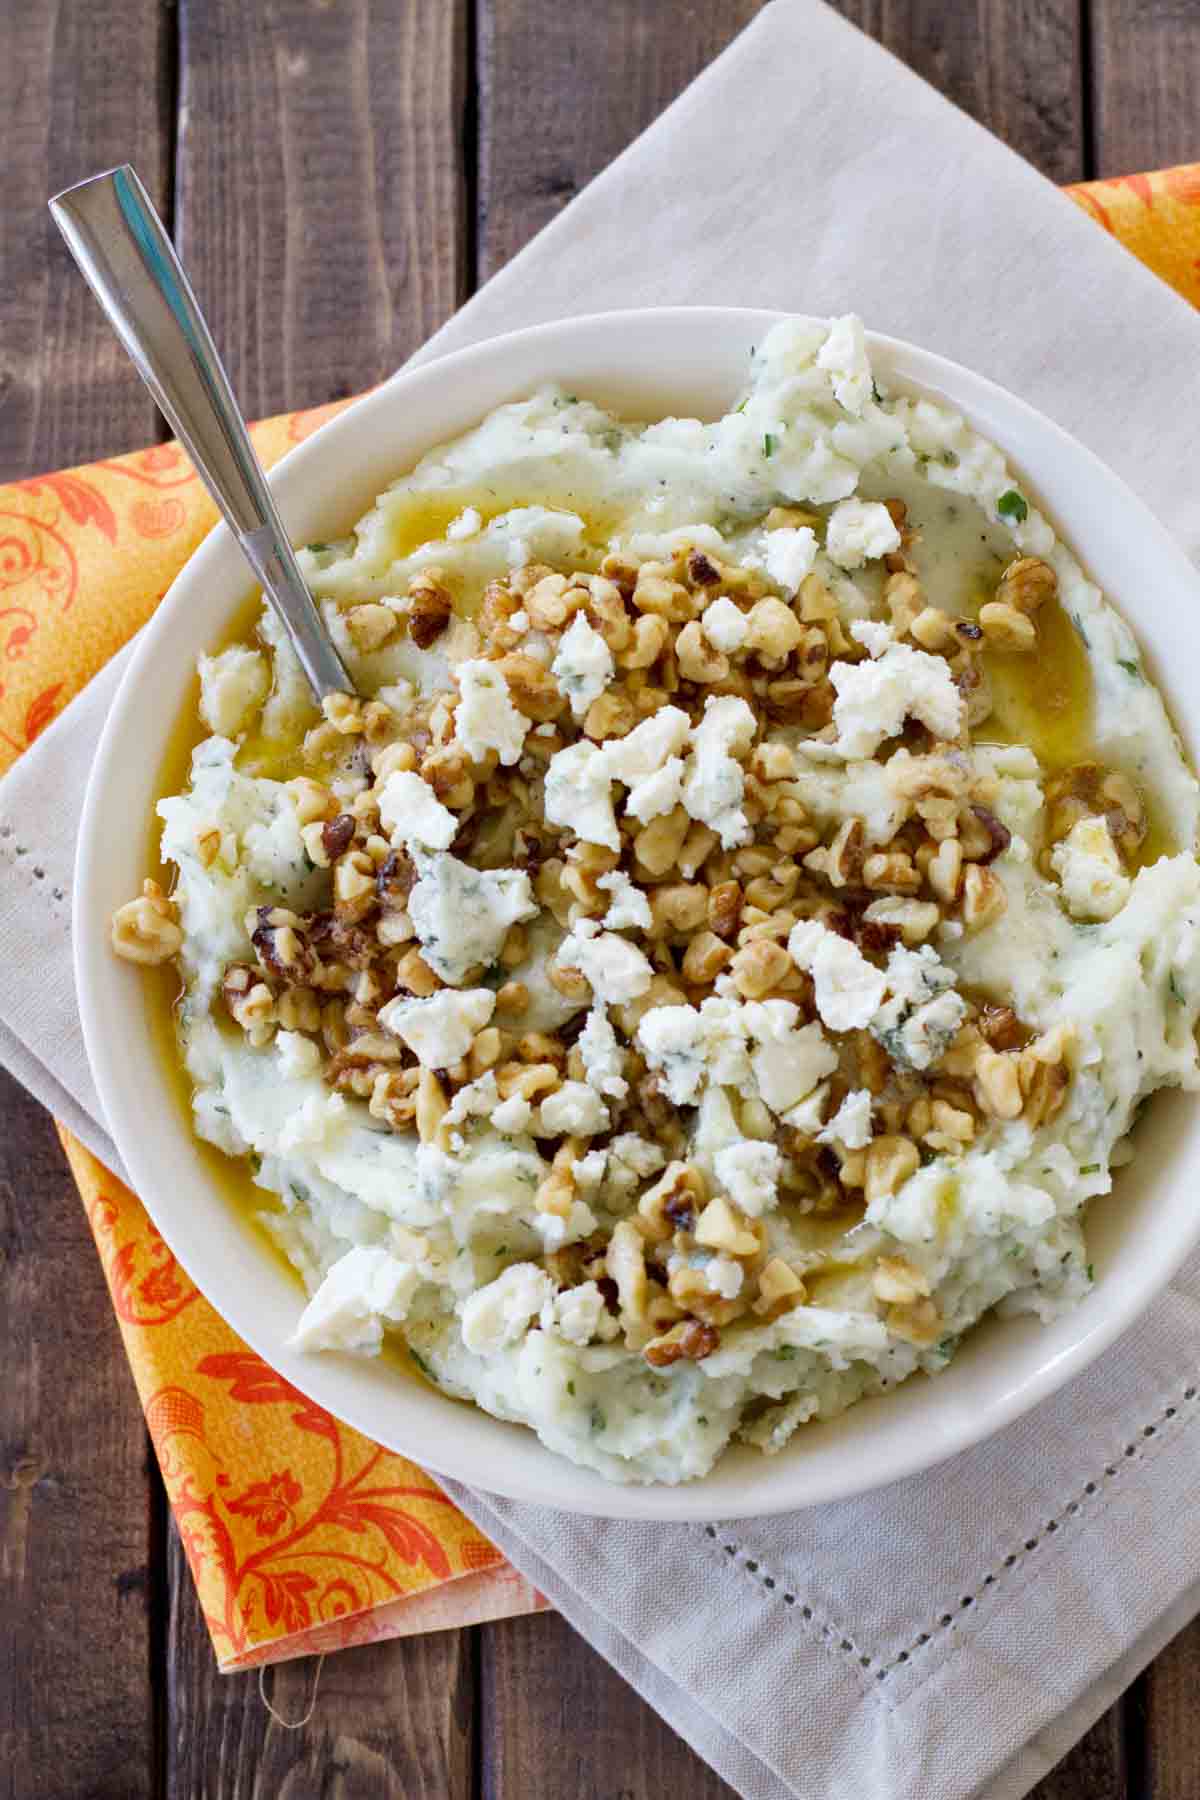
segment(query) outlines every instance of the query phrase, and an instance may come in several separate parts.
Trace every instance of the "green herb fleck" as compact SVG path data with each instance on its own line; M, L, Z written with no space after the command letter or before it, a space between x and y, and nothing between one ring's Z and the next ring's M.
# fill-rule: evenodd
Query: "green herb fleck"
M314 541L308 544L306 547L308 551L314 554L319 554L327 552L330 548L327 543Z
M949 1335L940 1340L936 1347L936 1353L943 1358L948 1358L952 1355L957 1343L957 1336Z
M500 1257L506 1255L508 1251L509 1246L505 1243L497 1247L496 1251L494 1252L495 1256Z
M574 1397L576 1393L576 1389L574 1380L568 1380L566 1386L566 1390L569 1395Z
M779 1360L793 1360L797 1354L797 1346L790 1344L786 1344L777 1348L775 1354Z
M1100 1164L1095 1163L1081 1166L1080 1172L1086 1175L1098 1172L1100 1168Z
M776 445L776 440L773 435L769 433L765 433L763 437L763 450L764 458L768 459L773 455Z
M408 1348L410 1357L424 1376L428 1379L433 1380L431 1368L426 1360L413 1346L409 1345Z
M571 405L578 404L578 396L574 394L568 394L564 396L565 403Z
M1134 680L1141 682L1144 678L1139 662L1134 660L1124 659L1118 659L1118 665Z
M707 1426L709 1422L707 1416L699 1415L696 1422L702 1427Z
M1086 1269L1087 1278L1090 1283L1094 1282L1095 1278L1094 1265L1089 1263Z
M945 466L953 468L958 466L959 460L957 453L950 449L943 451L942 461Z
M597 1434L604 1431L606 1427L606 1418L604 1412L597 1404L593 1403L589 1415L589 1426L592 1433Z
M872 397L876 404L882 404L883 396L875 380L872 378Z
M1016 523L1023 523L1028 517L1028 504L1022 495L1016 490L1008 490L997 500L997 511L1000 517L1007 519Z
M609 429L604 433L602 441L606 449L615 454L620 450L623 440L623 433L617 429Z
M743 414L748 404L749 395L748 394L734 410L736 414Z

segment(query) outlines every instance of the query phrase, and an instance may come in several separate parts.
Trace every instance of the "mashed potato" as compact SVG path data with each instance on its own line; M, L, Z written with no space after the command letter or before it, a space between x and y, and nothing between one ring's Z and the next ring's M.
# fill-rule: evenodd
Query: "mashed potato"
M1131 636L993 448L940 403L878 393L858 320L781 322L755 351L744 397L723 419L632 425L554 387L500 409L396 483L345 539L304 551L304 569L359 690L317 713L275 624L201 662L203 738L185 791L161 801L163 855L179 872L170 900L151 887L113 922L117 949L146 961L175 955L185 984L179 1031L199 1135L249 1166L270 1231L306 1284L295 1341L308 1351L373 1354L396 1332L440 1388L533 1429L550 1448L619 1481L678 1481L704 1474L734 1435L775 1451L803 1424L949 1361L962 1337L990 1309L1053 1317L1090 1289L1084 1219L1147 1096L1165 1084L1196 1088L1200 973L1197 785Z

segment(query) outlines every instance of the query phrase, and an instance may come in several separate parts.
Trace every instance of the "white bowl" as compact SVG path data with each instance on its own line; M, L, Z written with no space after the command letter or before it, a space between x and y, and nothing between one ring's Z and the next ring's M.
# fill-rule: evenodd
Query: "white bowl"
M297 1388L372 1438L434 1470L504 1495L600 1516L680 1520L761 1515L846 1497L929 1466L985 1438L1058 1388L1114 1341L1168 1281L1200 1234L1200 1144L1193 1102L1180 1095L1160 1096L1136 1160L1089 1218L1098 1285L1078 1310L1044 1328L1029 1320L985 1323L936 1380L919 1378L830 1422L804 1428L777 1457L734 1448L704 1480L685 1486L616 1486L549 1453L531 1432L450 1400L381 1361L296 1353L286 1343L303 1303L300 1290L212 1184L163 1071L142 974L110 953L109 915L139 888L161 754L191 683L197 655L216 641L253 584L229 531L218 527L188 562L143 634L109 717L92 773L82 822L75 893L76 968L85 1039L109 1127L143 1202L181 1264L231 1326ZM545 325L472 347L394 379L335 419L288 456L271 477L288 528L298 543L340 534L428 448L467 429L487 411L552 378L635 419L681 414L718 417L746 378L749 351L778 315L749 310L694 308L596 315ZM942 395L1006 452L1042 508L1137 631L1191 752L1200 733L1200 611L1196 571L1150 511L1093 455L1018 399L957 365L893 339L871 336L871 350L882 379Z

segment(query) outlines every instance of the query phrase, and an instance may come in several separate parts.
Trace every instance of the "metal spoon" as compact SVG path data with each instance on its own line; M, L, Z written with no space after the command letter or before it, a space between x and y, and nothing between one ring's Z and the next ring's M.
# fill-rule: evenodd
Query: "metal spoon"
M318 700L334 692L353 692L353 686L305 583L211 335L184 270L145 189L132 167L126 164L68 188L49 201L50 210L76 260L147 387L187 451L233 533L284 628Z

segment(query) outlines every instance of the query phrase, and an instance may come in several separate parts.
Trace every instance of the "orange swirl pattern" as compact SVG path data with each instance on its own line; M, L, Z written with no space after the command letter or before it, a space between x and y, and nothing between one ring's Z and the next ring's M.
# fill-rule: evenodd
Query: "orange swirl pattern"
M117 1319L220 1666L223 1670L537 1609L545 1603L421 1470L342 1425L308 1401L244 1346L186 1278L140 1204L79 1142L59 1129L104 1265ZM175 575L216 519L212 504L178 444L164 444L89 466L0 487L0 774L150 615ZM1200 305L1200 164L1081 185L1066 191L1079 206L1191 302ZM258 450L268 467L348 403L338 402L263 422L252 429Z

